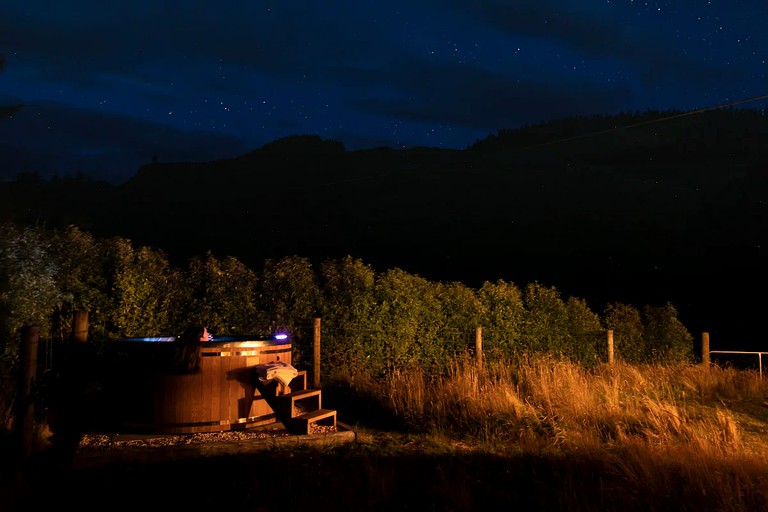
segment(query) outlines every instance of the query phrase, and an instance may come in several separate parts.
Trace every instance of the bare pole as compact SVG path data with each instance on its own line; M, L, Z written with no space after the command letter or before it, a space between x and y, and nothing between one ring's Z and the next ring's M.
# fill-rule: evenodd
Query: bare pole
M475 349L476 361L478 370L482 368L483 364L482 341L482 327L478 326L476 329L475 344Z
M78 343L86 343L88 340L88 331L89 327L88 320L88 311L84 310L79 310L74 312L73 317L72 341Z
M709 366L710 364L710 341L708 332L702 332L702 336L701 340L702 346L702 365Z
M321 318L314 318L314 325L313 348L313 387L317 389L320 387L320 336Z
M613 366L614 362L614 330L607 330L607 337L608 359L608 364Z
M35 411L34 406L34 389L36 377L40 326L23 326L21 330L21 339L22 361L17 401L16 428L21 440L21 456L27 456L32 454Z

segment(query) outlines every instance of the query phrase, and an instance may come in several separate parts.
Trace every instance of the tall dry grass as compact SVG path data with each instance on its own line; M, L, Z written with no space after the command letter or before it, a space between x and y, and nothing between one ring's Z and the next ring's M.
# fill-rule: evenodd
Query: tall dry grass
M452 362L446 375L436 376L415 369L395 371L383 380L358 380L368 396L378 396L385 407L413 430L473 442L479 449L496 455L537 454L548 457L553 454L578 455L601 460L600 464L618 481L629 482L636 499L649 510L658 505L660 495L675 502L676 497L717 506L716 510L747 510L751 505L768 503L768 435L745 435L741 413L731 406L749 402L757 405L749 419L768 433L768 407L764 406L768 383L755 372L716 367L613 364L588 369L569 361L547 356L530 356L511 361L491 361L480 370L468 356Z
M723 405L725 400L761 400L768 392L768 385L753 372L685 365L666 366L658 365L635 366L621 363L588 369L569 361L548 356L530 356L511 361L492 361L480 370L469 358L453 360L447 374L437 377L415 369L394 371L381 381L370 379L364 381L368 395L380 395L392 413L414 428L435 430L473 438L491 445L526 442L542 446L564 446L592 448L616 445L640 440L650 445L686 444L717 453L730 453L742 447L741 434L731 411Z

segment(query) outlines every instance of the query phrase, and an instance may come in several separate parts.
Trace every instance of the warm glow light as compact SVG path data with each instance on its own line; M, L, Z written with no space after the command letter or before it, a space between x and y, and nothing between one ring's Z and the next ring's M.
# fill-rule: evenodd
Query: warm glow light
M252 348L267 346L268 342L261 340L249 340L251 341L246 341L226 343L223 344L222 347Z

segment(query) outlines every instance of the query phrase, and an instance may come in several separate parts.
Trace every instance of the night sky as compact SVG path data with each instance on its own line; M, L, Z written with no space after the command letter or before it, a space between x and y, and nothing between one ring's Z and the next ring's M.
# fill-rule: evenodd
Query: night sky
M569 116L674 109L684 111L737 102L768 93L768 4L765 0L599 1L522 0L513 2L440 0L315 2L133 0L129 2L5 0L0 5L0 54L6 58L0 77L0 106L20 102L24 107L10 119L0 119L0 178L14 177L19 171L65 174L80 171L119 183L156 156L160 161L203 161L239 155L281 137L307 133L342 142L348 150L387 146L395 148L425 146L460 149L497 131ZM765 108L767 101L745 103L748 108Z

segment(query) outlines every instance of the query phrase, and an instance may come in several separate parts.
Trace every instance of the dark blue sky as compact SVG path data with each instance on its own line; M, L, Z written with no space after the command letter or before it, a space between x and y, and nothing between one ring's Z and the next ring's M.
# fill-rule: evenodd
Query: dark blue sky
M313 134L343 142L348 150L381 146L408 147L421 145L460 149L496 131L573 115L611 114L637 110L706 108L768 93L768 4L765 0L597 1L525 0L512 2L440 0L378 1L249 1L133 0L129 2L38 0L4 0L0 5L0 53L7 61L0 75L0 104L22 102L24 108L10 119L0 120L0 178L15 176L20 171L66 174L79 171L120 182L155 155L162 161L214 159L237 155L289 134ZM744 106L763 108L765 101Z

